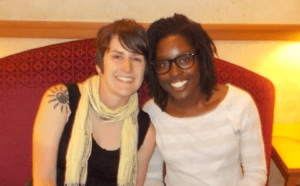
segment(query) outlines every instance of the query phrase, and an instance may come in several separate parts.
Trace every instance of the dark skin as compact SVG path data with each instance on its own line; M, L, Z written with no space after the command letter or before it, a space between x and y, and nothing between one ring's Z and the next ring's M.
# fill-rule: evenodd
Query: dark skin
M178 67L175 63L172 63L171 68L167 73L158 75L159 82L163 89L168 92L168 100L166 108L166 112L172 116L177 117L193 117L202 115L207 113L213 110L223 101L226 96L229 88L225 85L217 84L217 85L210 99L207 102L205 99L206 96L200 91L200 74L198 64L200 63L196 56L195 60L195 64L191 68L187 69L182 69ZM172 35L164 38L158 42L156 50L156 59L173 59L176 57L185 53L195 52L195 49L182 37L178 35Z

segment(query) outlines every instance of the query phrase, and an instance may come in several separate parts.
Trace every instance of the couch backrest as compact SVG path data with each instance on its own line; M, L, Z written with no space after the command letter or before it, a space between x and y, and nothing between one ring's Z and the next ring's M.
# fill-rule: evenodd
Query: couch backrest
M87 39L83 40L62 43L30 50L0 59L0 164L0 183L3 185L24 185L31 177L31 167L32 163L31 156L31 149L33 122L42 96L46 89L53 84L83 81L87 77L95 72L95 65L94 61L95 51L94 39ZM249 92L253 97L256 103L261 117L263 134L265 144L268 170L269 170L271 151L271 141L274 107L274 87L272 83L265 78L243 68L229 63L219 59L215 60L218 83L230 83L239 87ZM149 97L147 93L147 87L144 86L139 90L140 104L142 106Z

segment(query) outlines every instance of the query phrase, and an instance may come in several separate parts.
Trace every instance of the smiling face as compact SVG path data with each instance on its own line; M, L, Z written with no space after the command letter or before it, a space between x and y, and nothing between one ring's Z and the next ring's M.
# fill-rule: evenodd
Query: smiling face
M158 79L161 86L169 95L169 100L176 101L189 100L193 100L193 98L201 97L200 86L200 78L199 65L196 56L195 59L195 63L191 68L187 69L182 69L178 67L175 63L172 63L171 69L167 73L163 74L158 74ZM156 59L159 60L168 59L173 59L183 54L190 53L194 53L195 49L181 36L177 35L171 35L164 38L159 41L156 48Z
M98 65L96 67L101 79L100 82L100 96L102 101L107 100L112 100L116 101L120 100L126 103L130 96L138 90L142 84L146 65L146 61L144 56L140 54L128 52L121 44L118 36L114 36L111 40L109 47L105 52L103 58L103 66L104 72L102 73Z

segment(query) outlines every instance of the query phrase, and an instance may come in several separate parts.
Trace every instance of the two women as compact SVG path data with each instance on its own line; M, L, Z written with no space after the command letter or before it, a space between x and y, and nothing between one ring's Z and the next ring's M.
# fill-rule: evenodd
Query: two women
M87 185L119 186L143 185L149 161L155 145L155 131L147 114L139 109L137 91L143 82L147 61L148 43L145 30L133 20L120 20L101 28L97 37L96 69L98 74L89 78L82 83L64 85L60 84L49 88L42 99L34 125L33 140L33 185Z
M214 66L215 45L201 26L182 15L175 14L173 17L156 21L148 28L149 52L148 60L152 63L147 65L149 73L146 78L152 99L144 106L144 110L148 113L156 129L156 143L166 163L166 176L165 181L167 186L195 185L200 186L221 186L264 185L266 181L266 169L259 115L252 99L247 93L229 84L225 85L217 84ZM89 78L83 83L64 85L59 85L52 87L45 93L35 123L33 142L33 185L143 185L149 160L155 146L155 131L146 113L138 110L136 92L142 83L147 61L148 44L145 31L133 21L123 20L112 23L100 30L97 39L96 67L98 75Z
M172 17L159 20L151 24L148 30L149 49L149 74L147 82L152 98L143 108L149 115L156 130L156 142L166 164L166 173L165 182L167 186L181 186L185 185L210 186L242 186L246 185L257 186L264 186L266 182L266 173L265 156L259 115L254 102L249 94L230 84L222 85L216 83L216 76L214 66L214 56L216 48L213 42L199 24L182 15L176 14Z

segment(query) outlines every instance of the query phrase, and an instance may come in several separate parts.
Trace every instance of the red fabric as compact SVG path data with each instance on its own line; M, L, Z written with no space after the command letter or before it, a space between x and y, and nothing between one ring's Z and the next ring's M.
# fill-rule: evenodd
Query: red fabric
M33 123L38 107L41 98L46 89L51 85L58 83L78 82L83 80L88 76L95 72L95 61L94 63L95 50L94 39L85 39L43 47L27 51L0 59L0 124L1 128L0 133L0 181L1 185L24 185L31 176L31 171L32 157L31 148ZM274 106L274 87L272 83L265 78L243 68L218 59L216 59L216 70L219 84L228 82L241 88L249 92L253 97L256 103L261 117L266 153L268 169L269 170L271 151L271 142ZM142 106L149 97L147 94L147 87L143 86L139 91L140 103Z

